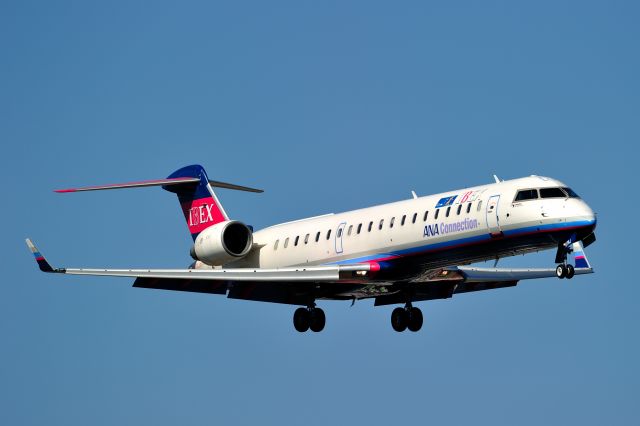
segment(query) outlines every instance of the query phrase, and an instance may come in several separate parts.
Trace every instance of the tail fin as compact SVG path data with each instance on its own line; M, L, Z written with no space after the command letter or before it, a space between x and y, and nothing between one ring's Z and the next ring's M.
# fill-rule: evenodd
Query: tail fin
M165 179L143 181L55 190L59 193L67 193L128 188L159 186L166 190L177 194L182 209L190 232L194 241L203 230L211 226L229 219L212 188L216 187L258 193L264 192L262 190L218 181L209 180L203 167L199 165L190 165L177 170Z
M218 199L210 184L206 172L202 166L198 165L191 165L182 168L172 173L167 179L186 178L199 178L199 182L193 182L179 185L163 186L163 189L177 194L188 227L192 237L195 240L200 232L211 226L230 219Z

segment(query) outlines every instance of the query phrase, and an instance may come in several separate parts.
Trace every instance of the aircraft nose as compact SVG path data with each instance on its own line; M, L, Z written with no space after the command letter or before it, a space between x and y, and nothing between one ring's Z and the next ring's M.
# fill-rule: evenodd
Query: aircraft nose
M596 214L593 210L589 205L582 201L576 206L575 215L579 217L583 220L591 223L595 226L597 219Z

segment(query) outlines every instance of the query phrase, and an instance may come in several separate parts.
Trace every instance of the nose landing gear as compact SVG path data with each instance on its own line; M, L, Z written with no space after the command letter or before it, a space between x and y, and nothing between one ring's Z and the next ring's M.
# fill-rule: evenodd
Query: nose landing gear
M392 312L391 319L392 328L398 332L402 332L408 329L413 332L417 332L421 329L423 322L423 316L420 308L412 307L411 303L407 303L404 308L399 307L394 309Z

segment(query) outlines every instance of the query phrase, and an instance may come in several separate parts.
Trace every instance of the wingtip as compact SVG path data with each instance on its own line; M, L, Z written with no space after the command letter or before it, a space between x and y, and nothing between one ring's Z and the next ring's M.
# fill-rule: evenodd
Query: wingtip
M29 249L32 253L38 265L40 270L44 272L56 272L59 270L54 269L40 252L30 238L26 238L26 243Z

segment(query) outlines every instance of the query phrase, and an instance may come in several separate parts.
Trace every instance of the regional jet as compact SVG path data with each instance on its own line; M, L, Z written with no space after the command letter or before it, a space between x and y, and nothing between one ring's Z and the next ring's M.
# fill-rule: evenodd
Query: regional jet
M133 287L225 295L229 298L300 306L293 313L293 327L300 332L323 330L326 322L325 313L315 302L330 300L354 301L373 298L375 306L399 304L391 313L391 326L397 332L421 330L424 317L415 302L449 298L458 294L516 286L519 281L550 277L565 279L593 272L583 249L595 241L596 216L591 208L567 185L552 178L535 176L503 181L494 176L495 183L419 197L413 192L410 199L337 214L333 213L274 225L258 231L240 221L230 218L213 189L218 188L255 192L262 190L211 180L200 165L182 167L165 179L56 190L60 193L157 186L176 194L193 241L190 254L194 262L186 269L86 269L52 267L30 240L26 241L41 271L60 274L134 277ZM497 268L498 259L555 248L554 268ZM471 264L495 260L493 267L476 267Z

